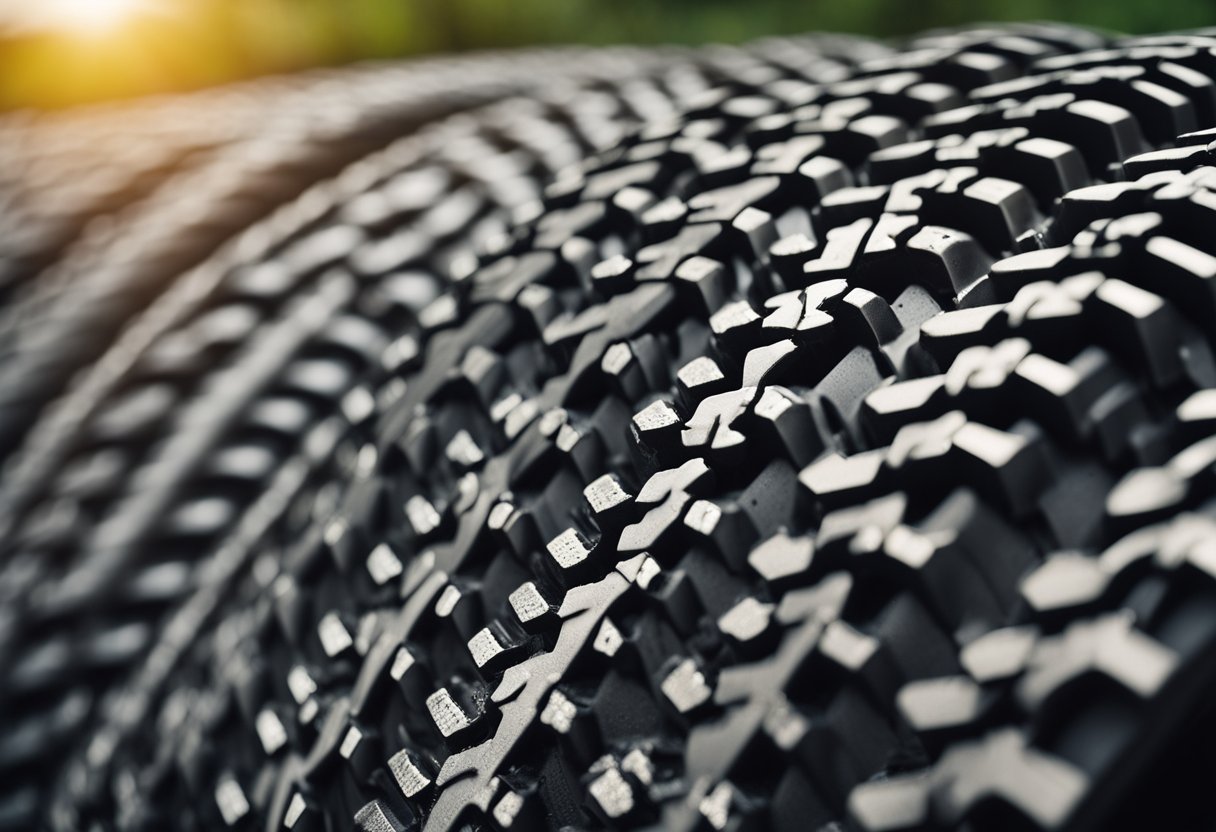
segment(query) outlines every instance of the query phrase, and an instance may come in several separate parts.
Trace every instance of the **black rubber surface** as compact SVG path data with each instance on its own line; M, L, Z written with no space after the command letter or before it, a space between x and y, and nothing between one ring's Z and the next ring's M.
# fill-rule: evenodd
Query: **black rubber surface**
M1209 144L1216 136L1216 38L1186 35L1120 40L1045 25L929 34L897 47L819 37L682 53L547 53L407 70L380 68L302 87L282 119L369 88L393 117L346 121L350 139L293 180L268 155L265 182L286 180L275 198L238 176L268 219L218 224L185 265L132 242L226 213L207 199L171 220L165 194L210 179L267 130L257 118L136 163L108 244L81 243L113 271L63 266L29 231L10 302L12 451L0 492L0 774L0 828L329 830L666 828L819 830L1209 828L1216 679L1216 251ZM460 85L460 107L421 104ZM85 211L47 225L85 228Z

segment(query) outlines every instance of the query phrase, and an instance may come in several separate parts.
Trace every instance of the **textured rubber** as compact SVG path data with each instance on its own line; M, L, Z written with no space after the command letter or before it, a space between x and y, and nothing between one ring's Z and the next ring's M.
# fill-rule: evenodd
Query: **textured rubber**
M293 478L325 456L317 447L300 444L314 427L323 447L338 414L366 406L367 388L398 360L418 312L472 247L506 233L514 212L534 213L543 183L595 150L613 146L632 124L674 116L683 102L732 72L707 56L693 65L679 53L559 50L358 71L290 82L294 96L277 83L150 108L105 112L34 125L8 144L28 151L15 167L45 174L18 179L19 196L66 208L58 227L81 226L88 217L79 182L50 176L63 161L139 169L145 154L108 152L98 121L129 143L154 144L186 168L198 135L182 140L170 127L224 115L224 141L237 142L243 125L262 152L235 145L206 169L160 185L150 201L104 223L118 267L72 275L76 293L57 291L76 249L46 273L22 272L31 295L9 317L21 323L15 359L50 371L104 342L106 329L136 309L135 293L165 292L44 416L12 460L0 490L0 526L7 543L0 558L0 664L14 672L0 687L0 708L13 717L0 728L0 767L9 779L0 807L0 828L26 828L69 737L86 735L92 699L146 653L161 616L194 591L203 572L198 566L235 526L255 495L273 482L270 499L291 492ZM314 187L180 279L173 272L190 246L172 237L189 231L200 249L215 245L232 222L310 181L359 148L376 147L428 115L463 110L463 114L433 123ZM274 111L326 108L334 138L320 142L316 131L275 137ZM38 334L73 318L73 345ZM217 222L227 192L246 213ZM246 157L265 167L271 190L251 176ZM482 106L515 83L531 92ZM80 293L96 293L108 308L80 307ZM170 209L201 182L207 188L183 208ZM836 39L832 44L878 53L880 48ZM28 371L13 374L36 385L47 381ZM427 102L453 87L459 97ZM397 336L396 354L379 354ZM312 160L293 173L292 158ZM13 234L11 245L38 236ZM324 274L340 263L347 275ZM81 148L91 129L99 139Z
M1 627L3 823L73 829L542 829L615 828L824 830L1206 828L1214 821L1204 786L1216 767L1199 753L1216 735L1210 700L1216 684L1216 358L1216 246L1213 242L1216 39L1198 35L1106 41L1086 31L1028 26L926 35L898 49L818 38L693 53L637 69L636 80L549 86L439 122L351 169L168 290L27 438L0 493L7 515Z

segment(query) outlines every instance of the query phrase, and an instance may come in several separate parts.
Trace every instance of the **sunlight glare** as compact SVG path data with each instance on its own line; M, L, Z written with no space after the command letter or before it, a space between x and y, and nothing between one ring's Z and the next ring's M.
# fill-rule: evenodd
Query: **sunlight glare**
M43 0L37 8L42 25L49 29L88 35L104 34L120 27L138 13L146 10L149 0Z

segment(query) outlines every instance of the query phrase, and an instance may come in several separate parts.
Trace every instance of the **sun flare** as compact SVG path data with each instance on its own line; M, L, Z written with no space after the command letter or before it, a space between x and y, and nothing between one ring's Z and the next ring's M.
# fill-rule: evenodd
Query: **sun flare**
M20 0L16 3L0 0L0 20L6 19L20 29L63 32L85 35L102 35L121 27L135 16L148 10L151 0L43 0L35 4L26 4Z

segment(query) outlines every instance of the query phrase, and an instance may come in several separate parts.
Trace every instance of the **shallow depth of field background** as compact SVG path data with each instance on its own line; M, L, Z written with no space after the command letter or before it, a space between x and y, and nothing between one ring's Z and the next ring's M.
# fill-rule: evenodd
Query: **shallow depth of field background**
M885 37L978 20L1051 19L1128 32L1149 32L1216 25L1216 0L629 0L0 0L0 110L31 106L46 107L194 88L261 74L388 57L559 42L612 43L662 43L736 42L768 34L820 30L847 31Z

